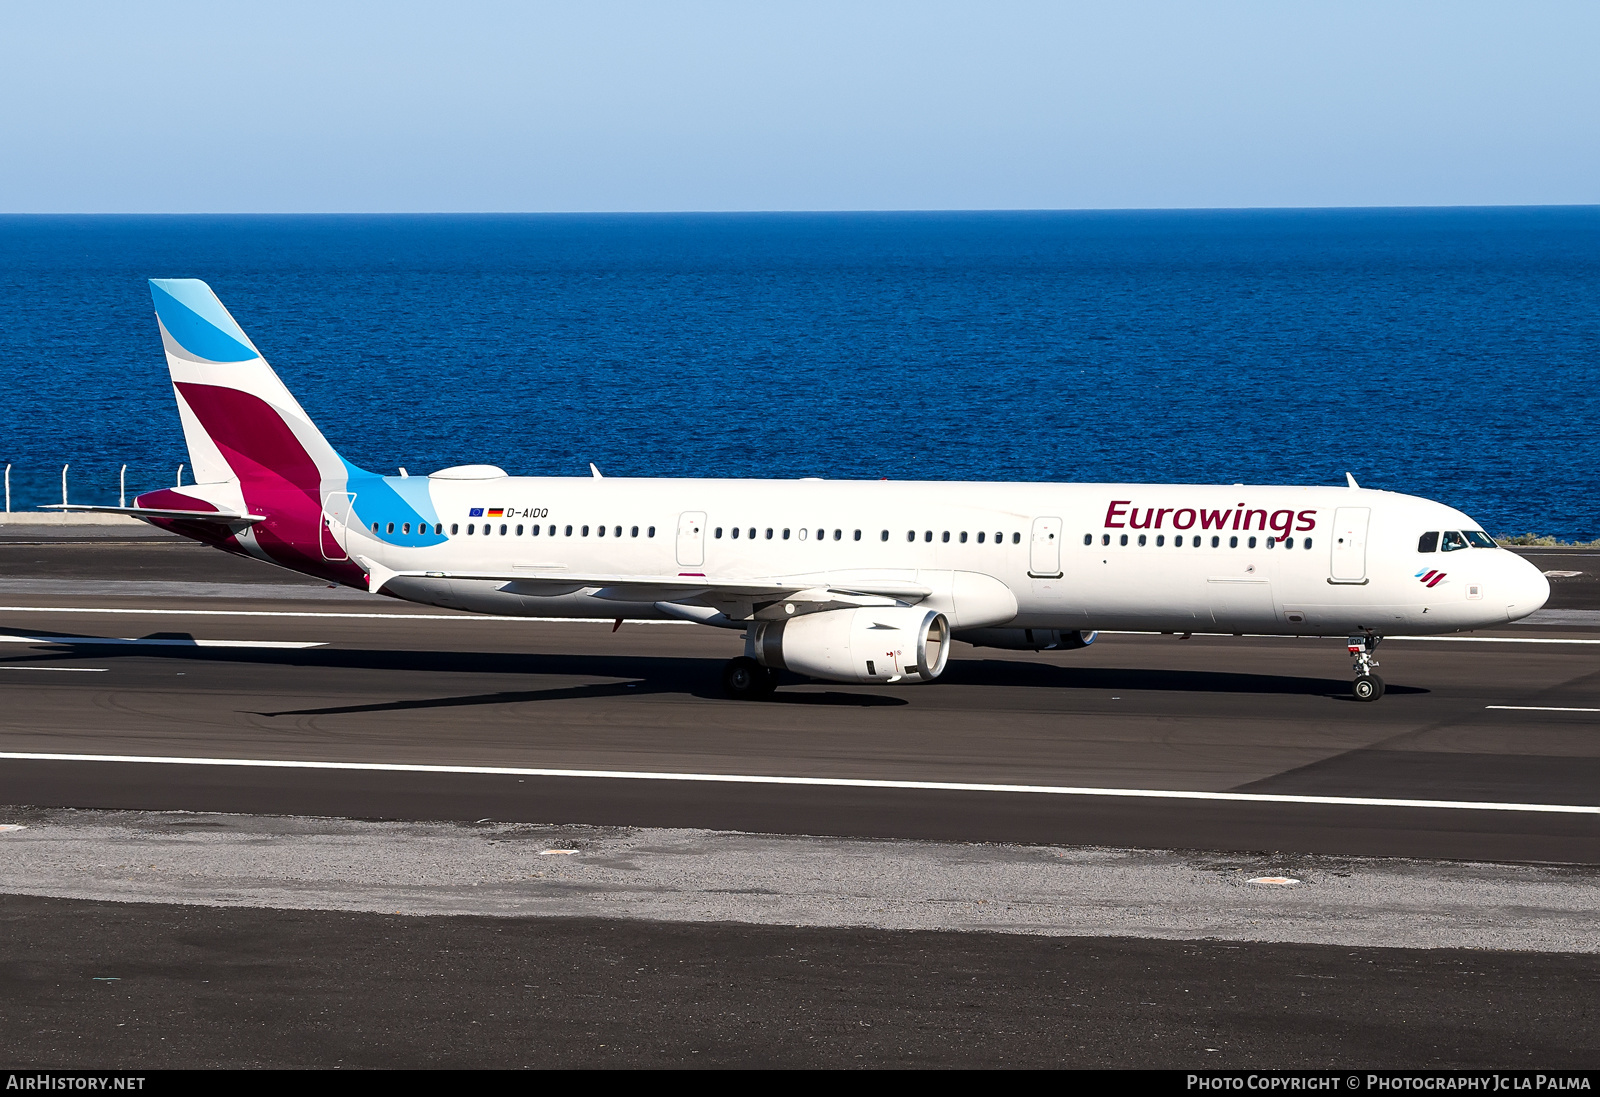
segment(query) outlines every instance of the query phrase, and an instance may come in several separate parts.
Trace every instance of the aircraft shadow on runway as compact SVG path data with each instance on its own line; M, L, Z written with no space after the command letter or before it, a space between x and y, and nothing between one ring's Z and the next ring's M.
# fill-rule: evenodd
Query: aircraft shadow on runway
M1091 690L1298 695L1350 699L1351 689L1348 679L1219 671L1067 666L1009 660L952 660L938 682L973 685L1061 688ZM1385 687L1388 694L1424 694L1430 692L1427 688L1390 684Z
M135 658L311 668L441 674L603 677L614 681L541 689L518 690L311 710L294 710L260 715L312 715L665 694L721 699L721 660L700 657L394 650L332 647L300 649L207 648L138 645L113 640L103 647L80 635L38 630L0 630L0 634L71 639L72 646L62 651L32 652L4 661L16 665L45 661ZM1318 696L1349 700L1350 684L1344 679L1224 671L1064 666L1032 661L953 658L932 689L950 685L1095 690ZM909 705L906 687L865 687L801 692L781 690L760 704L873 707ZM1390 684L1386 691L1396 695L1428 693L1424 688ZM785 673L783 683L790 686L810 681ZM187 634L161 633L152 635L168 641L186 638Z

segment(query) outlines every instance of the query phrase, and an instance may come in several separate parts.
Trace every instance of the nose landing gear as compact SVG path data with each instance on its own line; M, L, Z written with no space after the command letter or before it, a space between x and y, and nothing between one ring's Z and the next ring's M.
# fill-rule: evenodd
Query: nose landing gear
M1354 659L1353 668L1356 673L1352 688L1354 699L1363 702L1375 701L1384 695L1385 687L1383 680L1371 670L1380 665L1374 656L1375 649L1383 638L1369 630L1362 635L1350 636L1347 641L1348 651Z

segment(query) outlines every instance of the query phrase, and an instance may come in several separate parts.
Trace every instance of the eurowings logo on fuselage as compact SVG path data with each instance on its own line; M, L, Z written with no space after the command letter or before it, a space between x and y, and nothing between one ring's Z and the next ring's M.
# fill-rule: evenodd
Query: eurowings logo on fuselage
M1430 589L1438 585L1446 579L1446 572L1435 570L1428 570L1415 573L1415 577L1422 583Z

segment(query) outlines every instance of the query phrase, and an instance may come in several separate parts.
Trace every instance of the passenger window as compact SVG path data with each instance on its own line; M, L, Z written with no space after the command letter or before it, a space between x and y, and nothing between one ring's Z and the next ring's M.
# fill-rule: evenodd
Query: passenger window
M603 524L597 527L597 536L602 537L606 536L606 528Z
M933 531L929 530L925 531L924 540L927 543L931 543L933 539Z
M1216 548L1220 546L1220 536L1213 536L1211 539L1211 547Z
M1110 534L1102 534L1102 545L1107 547L1110 543Z
M977 533L977 542L980 544L984 543L986 535L982 530ZM1090 544L1092 540L1092 535L1085 534L1085 544Z
M722 538L723 534L723 527L716 527L714 531L714 538L718 539Z
M1141 533L1138 537L1137 543L1141 548L1147 545L1147 535Z
M1442 536L1441 551L1447 552L1468 548L1466 540L1458 531L1445 531Z
M402 534L410 534L410 522L406 522L402 524Z
M1439 531L1431 531L1422 534L1419 539L1417 551L1420 553L1431 553L1437 551L1439 539Z
M769 527L765 529L765 539L769 540L774 538L774 529Z
M1464 530L1464 536L1473 547L1480 548L1498 548L1497 542L1481 530Z
M738 539L740 536L740 527L733 527L730 532L732 539Z
M618 537L622 536L622 528L619 524L618 526L614 527L614 536ZM635 536L637 533L637 527L635 527Z
M884 542L888 541L890 535L889 531L886 529L881 531L881 535L880 540Z
M564 527L564 535L568 537L572 536L575 528L569 524ZM470 533L470 526L469 531Z
M1247 547L1253 549L1257 547L1257 539L1254 535L1248 538Z
M469 536L475 534L475 524L469 523L466 532Z
M647 529L647 537L652 538L656 535L656 527L650 525Z
M1285 539L1284 544L1285 547L1292 550L1295 546L1294 538L1290 537Z
M537 525L532 525L530 533L531 532L532 536L539 536L541 532L541 526Z
M941 537L941 543L950 543L950 531L943 531Z
M833 532L833 538L836 542L842 540L842 530L836 528Z
M1165 543L1165 539L1164 535L1156 535L1156 547L1163 547Z
M520 537L524 535L524 526L519 523L516 527L516 535Z
M451 534L454 535L458 534L459 530L459 523L451 523Z
M394 533L395 528L395 524L392 522L386 524L386 532L390 534Z
M636 525L631 527L630 536L636 538L639 536L640 528Z
M1087 546L1092 544L1093 538L1093 534L1084 534L1084 544ZM980 532L979 536L980 544L984 535Z
M1265 543L1265 547L1270 550L1270 549L1274 548L1277 540L1275 537L1268 537Z
M862 537L862 531L859 529L855 529L853 535L853 540L860 541Z
M791 532L789 528L784 528L782 531L782 539L786 540L790 539L790 532Z
M443 527L443 523L437 523L434 530L435 535L442 535Z
M1201 547L1202 542L1202 538L1197 535L1193 537L1193 541L1192 543L1193 547L1197 548Z
M1020 533L1014 532L1012 535L1012 544L1020 544Z
M1239 540L1237 536L1230 536L1229 541L1229 548L1238 548Z
M1181 535L1175 535L1173 541L1174 547L1184 547L1184 537Z
M1303 549L1308 550L1312 548L1312 539L1308 537L1303 539Z
M380 525L377 521L372 524L372 532L375 534L379 533Z
M995 544L1001 544L1004 540L1004 536L1003 532L996 532L994 539Z
M907 536L907 542L910 543L915 541L915 532L908 529Z
M504 537L507 533L508 526L505 524L501 524L499 527L499 534Z
M965 531L961 531L959 535L959 542L965 544L968 540L968 533Z
M554 537L557 533L557 527L552 523L547 530L548 535ZM567 531L570 535L570 526Z
M819 541L825 539L826 533L825 529L818 529L816 532L816 536Z
M804 528L799 530L798 539L802 541L806 540L808 536L808 530Z
M1119 542L1121 546L1127 546L1129 542L1129 538L1127 534L1121 534Z

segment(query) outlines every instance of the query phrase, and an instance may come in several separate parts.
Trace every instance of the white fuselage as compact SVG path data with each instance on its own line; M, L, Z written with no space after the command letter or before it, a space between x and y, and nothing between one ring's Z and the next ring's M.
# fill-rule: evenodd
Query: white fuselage
M1548 581L1525 560L1495 547L1421 553L1418 539L1427 532L1478 530L1478 524L1458 510L1421 498L1360 488L878 481L498 478L424 478L432 513L407 505L385 516L368 497L353 501L357 522L337 529L348 556L401 572L571 573L576 576L704 577L710 580L780 579L838 585L899 580L932 591L919 602L950 614L952 626L1332 635L1368 630L1391 635L1439 633L1504 624L1539 609L1548 596ZM648 618L679 616L668 601L622 601L596 584L569 591L528 589L500 580L412 577L385 586L385 593L428 604L507 615ZM406 544L400 528L420 517L441 534L434 545ZM384 477L416 504L422 484Z

